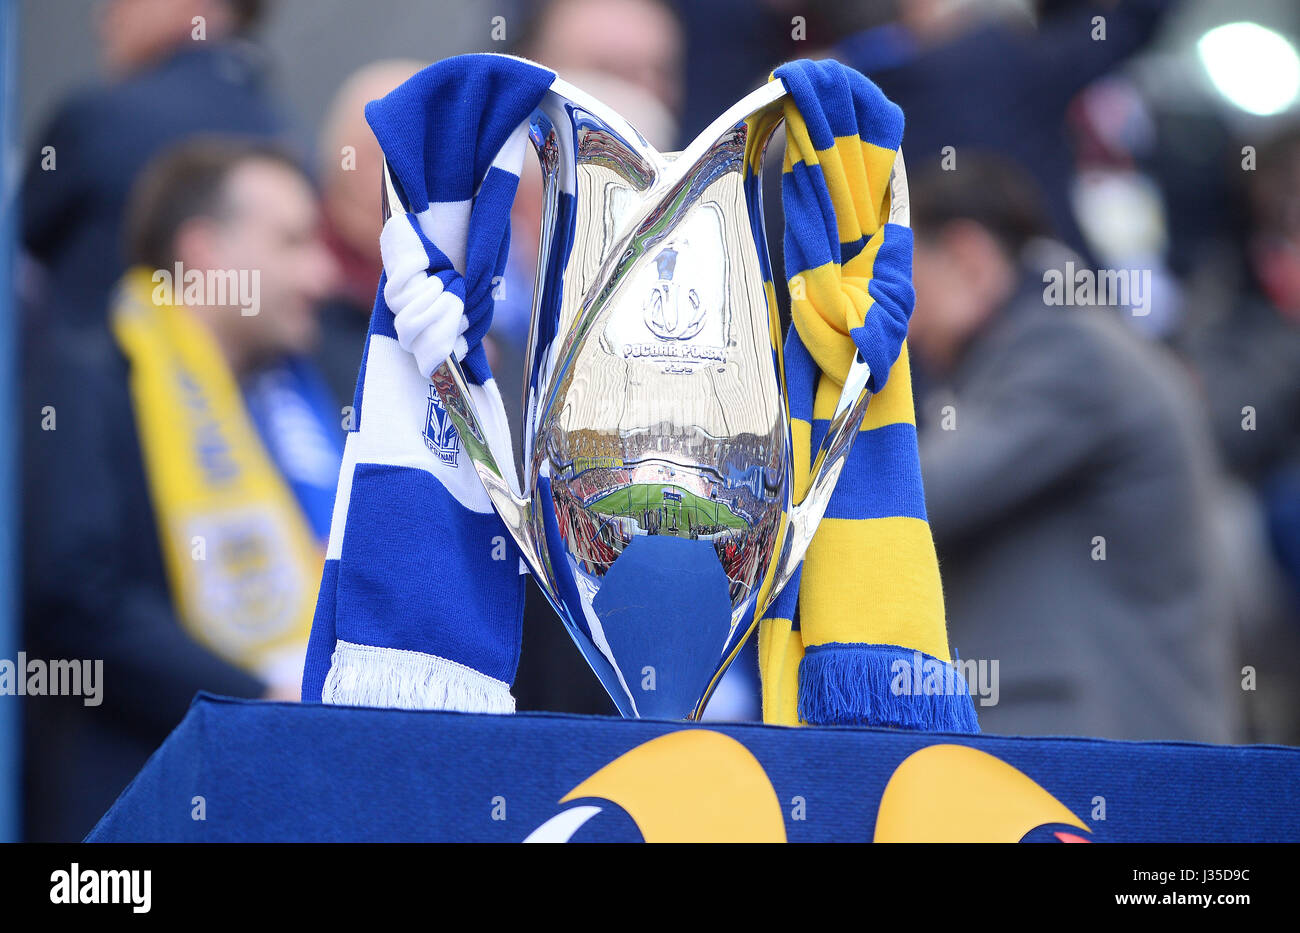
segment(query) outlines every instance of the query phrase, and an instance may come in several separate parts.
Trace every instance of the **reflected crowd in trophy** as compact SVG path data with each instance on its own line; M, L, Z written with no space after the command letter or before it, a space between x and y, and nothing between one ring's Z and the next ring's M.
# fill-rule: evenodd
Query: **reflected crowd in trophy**
M197 503L165 503L148 427L152 402L129 378L119 320L131 277L143 268L199 272L239 265L239 248L255 249L259 308L215 334L223 380L288 496L273 511L253 492L211 498L231 520L203 538L209 555L192 586L215 595L240 574L257 574L295 617L316 595L293 587L298 565L260 552L261 530L288 514L311 559L322 559L379 272L381 153L361 110L432 61L464 52L510 52L539 62L613 107L663 151L680 148L787 59L835 57L865 74L905 111L917 298L909 338L921 465L955 654L1000 662L999 703L977 708L984 733L1298 744L1300 733L1300 104L1232 97L1215 85L1214 32L1228 14L1212 0L867 0L520 0L456 2L305 0L104 0L91 20L81 2L23 2L27 36L22 117L23 610L27 651L49 657L103 658L110 689L100 710L73 700L25 707L26 838L79 840L184 714L194 692L296 700L305 645L240 663L177 597L176 555L195 546L184 520ZM587 574L601 574L639 534L711 541L734 592L758 586L773 535L771 463L761 436L722 444L703 431L683 450L709 470L686 469L652 430L608 444L594 431L555 455L570 471L554 484L559 530ZM485 347L520 452L524 368L542 216L542 174L530 152L511 216L510 252ZM520 709L612 714L613 706L531 580L515 694ZM750 639L718 688L706 719L760 719L757 639ZM764 207L773 267L782 269L780 140L769 147ZM1300 37L1300 12L1284 1L1263 5L1278 32ZM85 69L56 79L49 63L78 41ZM1201 689L1141 682L1172 667ZM57 430L30 416L57 410ZM718 417L745 419L743 402Z

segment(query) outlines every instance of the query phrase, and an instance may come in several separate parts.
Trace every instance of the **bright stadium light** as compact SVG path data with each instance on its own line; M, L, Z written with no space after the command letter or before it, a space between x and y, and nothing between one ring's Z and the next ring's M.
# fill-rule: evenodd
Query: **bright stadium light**
M1198 54L1214 86L1233 105L1251 114L1269 116L1282 112L1292 105L1300 93L1300 56L1291 42L1276 31L1252 22L1235 22L1218 26L1205 33L1197 43Z

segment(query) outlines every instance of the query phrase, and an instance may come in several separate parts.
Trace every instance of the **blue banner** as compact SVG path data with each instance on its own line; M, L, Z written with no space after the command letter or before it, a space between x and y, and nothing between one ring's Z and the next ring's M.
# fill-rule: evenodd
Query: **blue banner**
M1051 843L1300 841L1300 748L1121 742L1081 738L970 736L852 728L787 728L750 724L691 724L549 714L479 715L281 704L199 695L187 716L89 836L88 841L713 841L1038 841Z

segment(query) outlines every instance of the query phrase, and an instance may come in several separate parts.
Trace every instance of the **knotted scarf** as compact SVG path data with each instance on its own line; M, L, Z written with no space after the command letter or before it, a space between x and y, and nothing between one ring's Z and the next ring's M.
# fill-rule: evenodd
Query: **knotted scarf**
M784 342L784 365L794 448L795 502L807 491L811 456L825 435L855 352L870 366L872 399L801 569L769 607L758 629L764 721L786 724L860 724L958 732L979 731L968 689L951 665L937 557L926 517L905 338L914 300L911 276L911 228L889 222L890 176L903 136L903 113L867 78L838 62L801 60L779 67L773 74L785 83L786 150L783 163L784 253L793 324Z
M527 144L527 120L554 79L554 72L502 55L466 55L433 64L366 109L366 116L411 213L396 207L380 234L384 266L361 364L304 678L303 699L342 704L496 712L514 711L511 689L520 652L524 580L520 554L487 497L456 428L430 380L436 368L452 354L461 362L493 452L511 451L508 423L481 341L491 322L494 288L504 271L509 239L509 216Z

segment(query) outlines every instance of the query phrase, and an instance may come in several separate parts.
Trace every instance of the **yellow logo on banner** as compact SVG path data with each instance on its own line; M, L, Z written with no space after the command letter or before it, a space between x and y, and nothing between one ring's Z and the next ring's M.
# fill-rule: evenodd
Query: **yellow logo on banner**
M694 729L666 734L629 750L577 785L559 801L606 800L623 809L634 821L646 842L785 842L786 834L780 802L761 764L742 743L717 731ZM1089 832L1088 828L1052 795L1018 769L985 752L967 746L944 744L919 749L898 765L880 797L874 842L1017 842L1033 829L1046 824L1064 824ZM564 842L571 838L580 827L603 810L599 805L573 806L542 824L525 842ZM1083 841L1076 836L1057 833L1063 841Z
M1037 826L1054 823L1070 825L1088 832L1088 828L1052 795L1019 770L988 753L967 746L944 744L919 749L898 765L881 796L874 836L875 842L1017 842Z
M761 764L745 746L729 736L709 730L685 730L658 737L627 752L578 785L559 802L564 803L580 798L604 798L622 807L636 823L646 842L785 842L785 829L779 801Z

